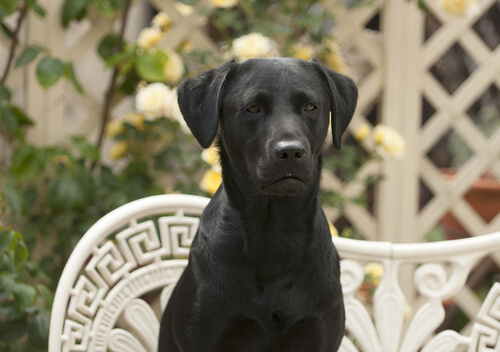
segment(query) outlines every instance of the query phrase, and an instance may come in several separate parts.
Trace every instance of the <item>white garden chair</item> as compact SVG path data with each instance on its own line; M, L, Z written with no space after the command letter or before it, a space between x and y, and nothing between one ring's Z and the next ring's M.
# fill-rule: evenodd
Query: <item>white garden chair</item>
M156 351L159 318L173 288L187 263L189 247L198 226L198 218L209 200L203 197L183 195L160 195L137 200L112 211L97 222L82 238L68 260L56 291L50 325L49 352L70 351L105 351L128 352ZM477 316L463 335L451 330L446 330L436 335L435 331L444 319L445 313L442 302L455 295L464 285L469 273L479 259L500 249L500 233L453 241L418 244L397 244L334 238L334 242L342 258L342 283L345 297L347 335L342 344L341 351L389 352L500 351L500 284L494 284L478 311ZM364 265L368 262L382 263L384 274L373 298L373 305L358 301L358 291L364 280ZM413 275L414 289L409 291L412 298L402 292L399 282L407 279L408 275ZM410 302L414 307L413 313L407 313Z

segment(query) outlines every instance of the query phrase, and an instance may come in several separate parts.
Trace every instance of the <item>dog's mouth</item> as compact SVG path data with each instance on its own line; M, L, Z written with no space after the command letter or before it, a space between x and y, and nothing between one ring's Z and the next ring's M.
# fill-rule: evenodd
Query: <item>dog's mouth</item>
M267 184L261 187L262 193L270 195L295 195L299 194L303 192L305 188L305 180L295 175L291 174L286 174L286 175Z
M304 183L304 180L299 177L296 176L292 174L288 174L271 183L270 186L271 186L280 182L290 180L294 180L299 181L303 183Z

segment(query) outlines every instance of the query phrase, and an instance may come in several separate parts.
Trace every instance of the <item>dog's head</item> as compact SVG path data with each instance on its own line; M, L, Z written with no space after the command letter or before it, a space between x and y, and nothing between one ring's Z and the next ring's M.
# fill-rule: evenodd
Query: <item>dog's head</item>
M179 86L178 91L180 109L189 127L203 148L207 148L213 142L220 124L222 143L233 165L238 165L248 173L248 177L256 184L263 194L290 195L301 193L312 180L317 157L321 154L331 115L333 142L336 148L340 148L341 138L353 115L357 99L357 89L351 79L326 68L314 59L308 62L291 58L273 58L269 59L251 59L242 63L228 62L216 69L208 71L185 81Z

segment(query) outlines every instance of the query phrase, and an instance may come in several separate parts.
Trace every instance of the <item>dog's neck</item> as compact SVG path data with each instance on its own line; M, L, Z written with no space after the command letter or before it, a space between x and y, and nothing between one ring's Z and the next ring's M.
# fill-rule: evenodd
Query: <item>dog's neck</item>
M235 163L231 163L223 145L220 145L220 152L223 180L220 192L224 192L228 199L231 207L238 212L244 232L244 254L259 267L270 268L266 263L270 260L280 262L284 265L270 266L276 268L276 273L269 272L263 275L270 277L278 275L280 270L289 270L285 268L299 262L312 238L315 234L315 223L320 206L318 200L319 182L321 166L321 155L316 159L313 181L307 185L303 193L293 196L287 196L267 195L259 192L258 186L251 181L246 171L238 167Z

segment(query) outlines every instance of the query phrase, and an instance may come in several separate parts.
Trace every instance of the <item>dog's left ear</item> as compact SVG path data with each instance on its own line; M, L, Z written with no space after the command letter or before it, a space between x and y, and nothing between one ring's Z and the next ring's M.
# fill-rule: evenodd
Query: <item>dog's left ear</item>
M213 141L217 133L219 124L219 116L221 92L227 76L230 70L231 64L235 61L230 61L220 66L219 68L210 70L190 79L186 80L178 86L178 101L181 112L188 126L197 140L203 148L208 148Z
M331 97L331 119L333 143L336 148L340 150L341 142L341 138L352 118L357 104L358 91L356 86L352 80L348 77L324 67L317 59L314 58L310 61L314 63L324 78L326 85Z

